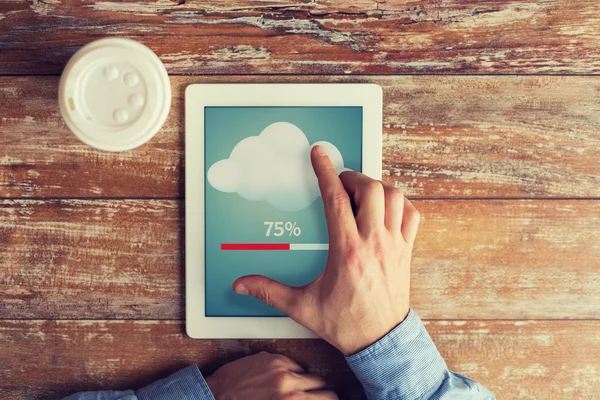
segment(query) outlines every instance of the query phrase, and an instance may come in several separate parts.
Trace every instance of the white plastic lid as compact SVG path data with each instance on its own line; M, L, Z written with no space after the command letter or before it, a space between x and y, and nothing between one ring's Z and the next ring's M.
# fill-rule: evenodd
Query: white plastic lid
M123 151L135 148L147 142L160 130L168 115L171 103L171 88L167 72L161 61L149 48L133 40L120 38L108 38L95 41L83 47L71 58L62 74L59 90L59 101L61 113L67 125L80 140L93 147L109 151Z

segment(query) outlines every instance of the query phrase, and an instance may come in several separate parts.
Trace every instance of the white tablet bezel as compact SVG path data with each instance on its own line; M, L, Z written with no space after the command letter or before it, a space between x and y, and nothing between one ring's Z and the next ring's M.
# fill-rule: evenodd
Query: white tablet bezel
M382 91L380 86L372 84L192 84L185 89L185 165L186 197L185 202L186 246L186 331L190 337L199 339L226 338L316 338L315 334L287 317L205 317L204 209L204 108L208 106L361 106L363 110L362 168L364 174L381 180L382 120Z

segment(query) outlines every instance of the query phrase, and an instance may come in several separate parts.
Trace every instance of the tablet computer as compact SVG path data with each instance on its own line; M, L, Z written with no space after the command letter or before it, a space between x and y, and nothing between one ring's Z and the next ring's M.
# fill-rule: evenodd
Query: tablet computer
M355 170L377 179L381 178L382 94L380 86L368 84L195 84L187 87L185 94L186 268L186 331L191 338L310 338L316 335L278 311L252 297L239 295L232 290L232 284L239 277L250 274L261 274L293 286L307 285L321 273L327 259L328 237L323 205L310 161L310 150L316 143L324 146L338 171Z

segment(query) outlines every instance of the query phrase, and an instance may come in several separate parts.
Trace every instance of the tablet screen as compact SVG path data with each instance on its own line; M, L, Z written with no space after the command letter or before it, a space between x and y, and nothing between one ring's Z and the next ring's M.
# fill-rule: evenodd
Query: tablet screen
M205 107L205 210L205 316L212 317L284 316L280 312L249 296L236 295L232 289L232 283L239 277L250 274L261 274L293 286L305 285L319 276L326 262L328 245L327 228L322 201L310 162L310 149L317 141L323 144L339 172L346 168L362 172L362 147L363 107L308 106L304 107Z

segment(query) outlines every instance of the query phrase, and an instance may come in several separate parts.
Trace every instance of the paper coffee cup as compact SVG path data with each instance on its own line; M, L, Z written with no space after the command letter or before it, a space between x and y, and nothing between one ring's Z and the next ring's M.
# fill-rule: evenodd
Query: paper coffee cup
M161 129L168 115L171 103L171 89L167 71L158 57L147 47L135 41L121 38L108 38L95 41L81 48L70 60L64 70L60 81L59 96L60 111L70 130L83 142L98 149L109 151L123 151L135 148L147 142Z

